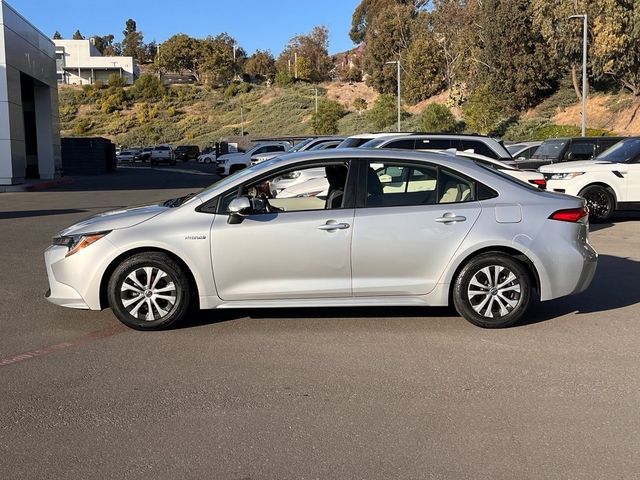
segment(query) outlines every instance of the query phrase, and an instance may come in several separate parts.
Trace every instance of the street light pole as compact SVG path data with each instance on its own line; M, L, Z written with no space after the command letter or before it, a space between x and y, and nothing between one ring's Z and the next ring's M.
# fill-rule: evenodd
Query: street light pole
M385 62L387 64L397 64L397 131L400 132L401 130L401 76L400 78L401 72L400 73L401 66L399 58L398 60Z
M317 116L318 112L318 89L319 88L315 87L315 113Z
M583 52L582 75L582 129L581 133L582 137L586 137L586 101L588 84L587 86L587 63L588 25L588 15L586 14L574 15L570 16L569 19L579 18L583 18Z

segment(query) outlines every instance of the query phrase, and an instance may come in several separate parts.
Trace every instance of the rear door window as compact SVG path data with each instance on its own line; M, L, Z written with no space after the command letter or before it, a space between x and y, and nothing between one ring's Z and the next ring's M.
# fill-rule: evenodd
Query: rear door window
M472 140L462 139L460 142L461 146L460 150L464 151L467 150L473 150L473 154L474 153L485 156L491 158L498 158L495 152L482 142Z
M415 150L444 150L452 148L456 148L451 139L444 139L439 138L433 139L421 139L419 138L415 140Z
M397 140L389 142L384 148L400 149L407 150L415 150L415 139L404 139L402 140Z
M565 155L565 159L574 160L588 160L592 158L595 154L595 141L589 141L575 140L569 147Z

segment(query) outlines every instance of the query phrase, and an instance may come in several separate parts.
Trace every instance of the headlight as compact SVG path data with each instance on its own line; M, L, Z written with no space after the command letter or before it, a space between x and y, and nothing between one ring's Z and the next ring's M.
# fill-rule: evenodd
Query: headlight
M565 180L572 179L576 177L584 174L586 172L570 172L566 173L560 173L552 174L550 178L552 180Z
M101 232L66 236L53 237L53 245L68 247L68 251L65 257L68 257L89 246L108 234L110 231Z
M220 159L215 161L219 164L224 164L228 163L228 159Z

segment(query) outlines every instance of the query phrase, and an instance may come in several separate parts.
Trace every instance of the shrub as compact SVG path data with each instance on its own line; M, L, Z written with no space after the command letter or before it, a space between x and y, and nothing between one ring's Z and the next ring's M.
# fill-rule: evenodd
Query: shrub
M98 105L100 109L103 113L111 113L118 110L122 110L126 106L127 102L127 96L124 89L120 88L110 87L105 94L102 99L98 101Z
M499 126L504 118L503 112L504 108L502 104L491 90L490 85L486 84L476 90L469 98L463 107L465 121L471 131L483 134L490 134Z
M127 84L126 79L125 79L118 74L115 73L110 75L108 79L108 83L109 87L125 87Z
M314 133L318 135L330 135L338 133L338 122L346 113L342 105L337 102L329 100L322 100L318 106L318 112L314 113L312 121Z
M59 114L61 122L68 122L72 120L76 115L78 110L76 106L72 104L67 103L65 104L60 104L59 109Z
M236 84L232 83L226 87L223 94L226 99L230 99L238 94L238 88Z
M422 113L420 119L420 130L427 132L432 132L455 133L461 131L460 124L455 118L450 109L445 105L433 103L435 104L429 104Z
M393 125L397 120L397 102L395 96L387 94L382 94L377 99L368 114L369 119L376 130L383 130Z
M84 118L79 118L76 122L73 128L73 133L76 135L83 135L87 132L93 127L93 123L89 120Z
M243 94L245 94L249 93L252 89L253 88L251 84L247 82L243 82L240 86L239 88L239 92Z
M131 90L132 95L137 99L148 100L160 100L166 92L166 89L159 79L153 75L146 74L140 76L135 82Z
M278 71L275 77L275 82L277 86L284 87L293 84L294 80L294 78L290 73L283 71Z
M358 114L361 115L363 111L367 109L368 105L368 104L365 99L359 97L355 99L353 103L353 107L357 110Z

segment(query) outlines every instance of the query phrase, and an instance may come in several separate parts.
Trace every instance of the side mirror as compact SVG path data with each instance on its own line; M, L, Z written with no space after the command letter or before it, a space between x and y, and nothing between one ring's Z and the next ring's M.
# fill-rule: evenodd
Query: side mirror
M571 161L575 159L575 156L574 152L569 152L565 155L565 159Z
M246 197L238 197L231 201L228 207L229 215L227 223L232 224L238 224L242 222L244 218L250 214L252 210L251 201Z

